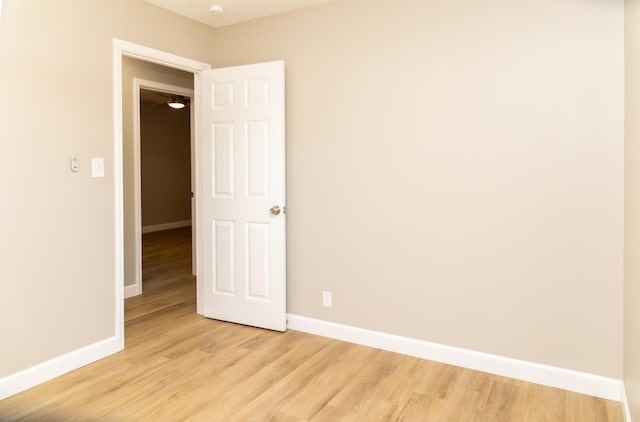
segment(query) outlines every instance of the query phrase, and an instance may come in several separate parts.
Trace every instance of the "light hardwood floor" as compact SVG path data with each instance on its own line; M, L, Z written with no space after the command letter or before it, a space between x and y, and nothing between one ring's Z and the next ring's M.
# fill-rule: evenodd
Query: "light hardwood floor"
M177 229L145 235L143 295L125 300L126 326L126 349L122 352L84 367L0 402L1 421L272 421L537 421L623 421L619 403L338 341L291 330L280 333L206 319L195 314L195 282L190 273L190 229Z

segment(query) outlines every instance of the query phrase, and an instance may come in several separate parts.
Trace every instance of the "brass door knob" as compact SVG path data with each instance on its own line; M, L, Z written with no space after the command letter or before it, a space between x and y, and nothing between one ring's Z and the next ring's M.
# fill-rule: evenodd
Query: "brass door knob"
M275 216L280 214L281 210L279 206L275 205L269 210L270 214Z

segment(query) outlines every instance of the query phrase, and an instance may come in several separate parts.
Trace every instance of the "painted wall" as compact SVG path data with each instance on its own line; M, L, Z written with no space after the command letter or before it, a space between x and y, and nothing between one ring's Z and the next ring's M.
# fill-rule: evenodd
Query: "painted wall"
M160 107L152 103L142 103L141 108L142 210L142 227L191 220L191 178L190 117L189 108L174 110L166 106Z
M1 203L0 327L6 347L0 349L0 378L114 335L114 214L111 38L116 37L222 66L278 59L287 60L288 256L289 311L297 314L618 378L622 377L623 197L623 1L608 0L474 1L403 0L401 8L378 0L346 0L215 31L140 1L115 0L99 5L87 1L4 0L0 39L0 93L12 102L0 101L0 181ZM106 158L106 178L93 180L87 171L90 157ZM321 308L321 289L334 291L334 308ZM69 155L81 158L80 173L69 172Z
M100 3L77 0L54 2L43 0L4 0L0 30L0 91L4 100L0 102L0 156L4 158L0 170L0 234L0 331L3 337L0 353L0 378L113 336L115 315L115 224L114 195L112 38L116 37L206 62L213 58L210 43L214 33L212 29L140 1L118 0ZM90 177L90 157L105 157L105 177L98 179ZM72 174L69 164L71 154L80 158L80 171Z
M387 1L343 0L328 4L221 29L216 34L214 67L282 59L286 61L287 82L288 311L295 314L621 379L622 375L624 94L623 1L521 0L474 1L403 0L390 8ZM333 309L321 307L321 290L333 291Z
M129 285L135 284L135 211L134 204L135 196L134 173L134 156L133 96L134 78L140 79L193 89L193 74L131 58L125 57L123 61L122 75L123 127L123 154L124 202L124 284Z
M626 18L625 23L626 82L625 149L625 262L624 345L624 376L627 395L633 420L640 421L640 258L640 92L640 2L636 0L626 0L625 5Z

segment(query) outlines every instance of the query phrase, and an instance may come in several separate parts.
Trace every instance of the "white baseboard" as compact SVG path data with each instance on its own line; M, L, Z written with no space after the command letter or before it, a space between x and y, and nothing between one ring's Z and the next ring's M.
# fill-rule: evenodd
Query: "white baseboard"
M134 284L132 285L128 285L124 286L124 299L139 295L142 293L139 285L138 284Z
M185 221L180 221L161 224L144 226L142 228L142 233L148 233L179 228L191 226L192 224L191 220L183 220Z
M0 379L0 400L23 391L83 366L118 352L122 350L116 337L114 336L42 363L35 366Z
M596 375L525 361L419 340L325 321L296 315L288 314L288 328L358 344L462 367L558 388L621 402L622 381Z
M628 400L628 398L626 392L626 388L624 384L625 383L622 383L621 390L621 402L623 410L624 418L625 422L632 422L632 418L630 410L630 406Z

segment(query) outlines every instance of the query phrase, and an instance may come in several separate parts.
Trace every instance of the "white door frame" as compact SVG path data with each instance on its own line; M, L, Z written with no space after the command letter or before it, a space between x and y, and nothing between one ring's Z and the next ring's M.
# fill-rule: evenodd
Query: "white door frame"
M135 284L126 286L124 293L125 299L142 293L142 219L141 214L142 210L141 197L141 134L140 121L141 117L140 108L140 89L146 89L189 97L193 106L194 89L177 86L138 78L134 78L133 97L133 158L134 170L133 174L134 194L134 229L135 233L134 246L134 278ZM195 129L194 125L195 107L189 107L190 117L191 185L191 193L195 188ZM192 245L192 274L196 275L195 234L195 208L194 197L191 197Z
M210 69L212 65L115 38L113 38L113 109L114 129L113 164L115 216L115 312L114 325L115 335L120 348L124 349L124 220L123 151L122 92L122 57L126 56L189 72L194 74L194 100L192 104L192 111L197 105L200 97L199 88L199 72ZM202 314L202 290L201 281L197 279L197 312ZM194 138L198 140L197 125L193 125L196 129ZM197 112L193 111L194 117L197 123ZM197 183L194 192L197 200ZM198 176L198 169L196 165L196 179Z

